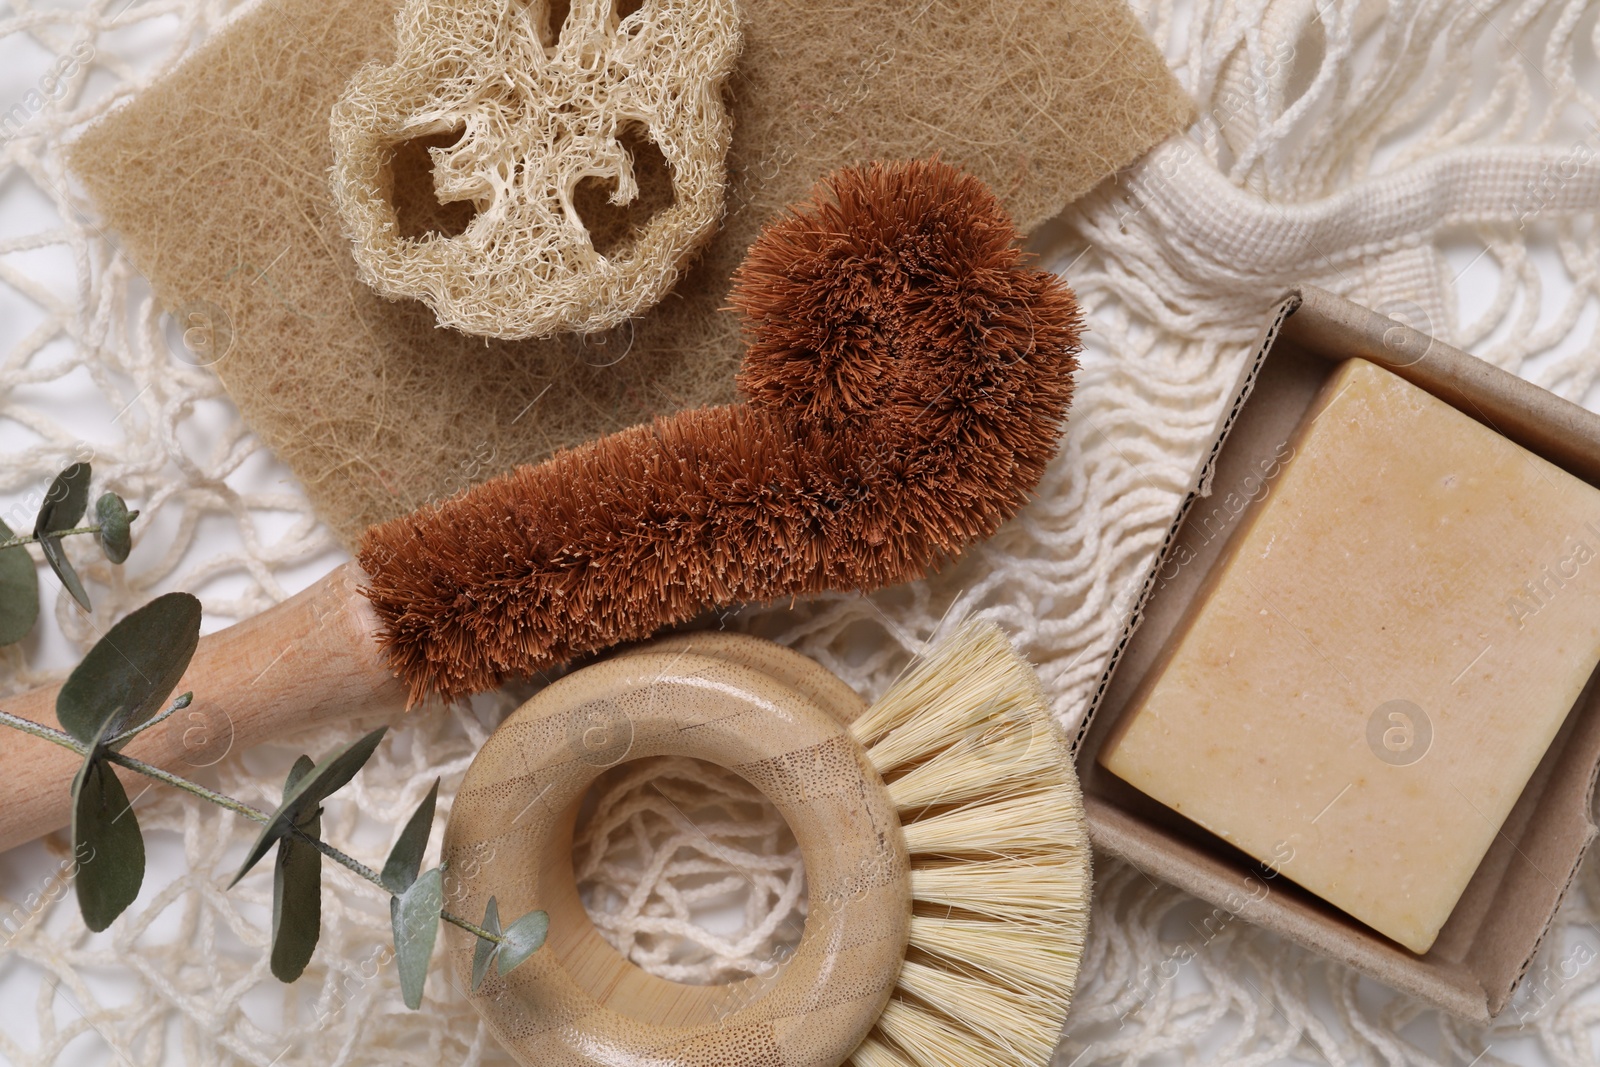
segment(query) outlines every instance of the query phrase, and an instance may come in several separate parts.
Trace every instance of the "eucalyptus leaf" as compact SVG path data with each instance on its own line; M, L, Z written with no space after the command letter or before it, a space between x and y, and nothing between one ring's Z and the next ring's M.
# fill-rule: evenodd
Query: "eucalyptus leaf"
M403 998L409 1008L416 1009L420 1007L428 965L437 936L443 901L442 869L435 867L421 874L404 893L397 897L392 907L392 920L395 948Z
M487 973L490 963L494 958L499 947L497 943L480 937L475 946L471 977L471 992L476 993ZM496 897L490 896L481 927L489 932L497 935L501 934Z
M315 768L315 761L309 756L302 753L296 760L287 774L283 791L283 799L287 800L294 788L309 772Z
M131 539L130 526L132 517L138 513L130 513L121 497L111 492L106 492L98 498L95 508L97 525L101 528L96 532L96 538L109 561L114 564L120 564L125 561L131 549Z
M321 802L349 782L371 756L388 729L384 726L337 750L297 778L293 778L282 803L263 828L238 872L229 884L229 888L238 883L271 848L274 843L285 836L293 824L304 821L308 813L317 809Z
M125 790L111 765L102 758L103 746L95 744L74 778L71 787L73 806L71 832L74 855L78 857L75 885L80 910L89 929L98 932L107 928L137 897L145 870L145 852L140 829Z
M544 910L526 913L503 932L503 940L498 949L498 973L504 976L527 959L545 943L549 925L549 916Z
M87 507L91 467L87 462L78 462L67 467L56 476L48 489L36 518L34 536L40 538L73 527L83 516Z
M34 533L42 549L47 562L67 590L85 611L90 610L90 602L78 576L64 552L58 532L72 528L81 518L86 510L91 469L88 463L79 462L68 466L56 476L48 490L36 518Z
M8 645L21 640L30 632L37 618L39 607L38 576L33 561L23 545L0 550L0 645ZM0 519L0 541L10 540L15 533Z
M59 538L55 537L46 537L38 540L46 561L63 586L84 611L91 611L91 603L79 577L66 555Z
M274 870L273 922L271 960L272 973L282 982L292 982L298 979L312 956L320 935L320 851L291 833L279 840ZM308 756L301 755L290 771L284 790L286 797L315 766ZM320 838L320 808L313 808L296 827L309 837Z
M156 598L117 623L99 640L64 683L55 702L60 725L84 744L99 736L112 737L142 724L154 715L179 682L198 644L201 603L189 593L170 593Z
M387 859L380 876L383 885L394 893L403 893L416 879L430 835L435 809L439 782L437 777L431 790L412 814Z

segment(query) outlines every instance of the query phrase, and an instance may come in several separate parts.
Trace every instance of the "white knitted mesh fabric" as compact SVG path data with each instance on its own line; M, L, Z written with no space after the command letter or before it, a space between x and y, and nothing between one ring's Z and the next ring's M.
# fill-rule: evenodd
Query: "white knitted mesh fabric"
M1319 11L1307 0L1148 0L1140 12L1205 113L1198 125L1074 208L1037 243L1078 289L1092 332L1068 436L1033 505L997 537L937 579L863 598L837 596L726 620L794 644L867 692L877 694L948 610L989 614L1015 633L1066 721L1077 717L1263 314L1288 284L1311 281L1377 307L1574 399L1589 399L1600 364L1600 191L1596 11L1577 0L1330 0ZM203 596L210 626L257 611L331 562L330 540L233 417L210 373L183 363L144 291L63 178L59 149L68 132L165 67L227 14L222 0L103 0L43 7L14 0L0 41L32 40L38 68L7 67L3 194L36 214L0 234L5 369L0 384L0 493L33 492L83 444L57 397L89 397L96 476L145 510L126 570L111 573L77 542L97 608L91 621L60 602L42 627L82 650L111 619L160 589L187 588ZM53 871L61 843L29 845L0 863L0 887L25 924L0 930L0 1054L15 1062L505 1063L437 959L422 1013L403 1009L389 953L388 911L371 887L328 869L322 944L300 983L280 987L267 971L270 878L261 872L222 892L251 828L211 807L154 789L137 803L155 871L136 905L105 935L87 935ZM1060 1063L1447 1063L1596 1062L1598 860L1587 864L1519 999L1494 1027L1471 1027L1424 1008L1102 859L1090 943ZM363 858L381 857L408 810L441 774L440 823L471 755L518 694L481 699L472 711L414 713L350 787L327 805L326 834ZM614 938L649 954L686 927L647 931L647 922L693 914L691 886L706 886L716 855L769 854L743 839L668 857L647 893L624 866L655 869L650 835L619 835L588 894ZM269 805L294 754L321 751L366 725L356 722L194 771L252 804ZM702 977L764 955L736 930L709 933L669 962ZM23 663L60 649L49 636L0 653L9 690L38 681ZM773 881L743 927L782 930L790 900ZM76 46L93 51L47 91L31 81Z
M385 296L425 300L441 324L484 336L512 339L604 331L656 304L721 221L731 123L720 94L741 46L733 0L578 1L410 0L398 15L398 52L392 64L359 71L332 111L333 192L362 280ZM398 145L430 142L437 198L445 204L471 203L477 211L461 232L406 233L392 194L389 160Z
M753 786L729 770L698 760L675 757L629 761L610 771L591 789L595 810L583 814L574 848L575 877L586 905L602 933L617 949L654 974L676 981L698 984L729 982L772 972L793 950L803 932L806 910L805 873L792 832L776 808Z

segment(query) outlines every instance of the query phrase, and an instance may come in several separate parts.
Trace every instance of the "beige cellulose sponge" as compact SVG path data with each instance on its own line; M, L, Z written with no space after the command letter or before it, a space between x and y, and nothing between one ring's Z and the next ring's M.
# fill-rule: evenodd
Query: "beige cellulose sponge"
M731 124L721 94L739 53L738 16L733 0L520 0L408 0L397 17L398 45L393 63L361 68L331 112L332 192L362 280L386 297L426 301L441 325L500 340L608 330L658 302L721 220ZM391 163L397 146L422 139L427 145L440 204L470 204L475 213L460 232L404 233L396 216ZM649 221L636 229L629 220L642 214Z

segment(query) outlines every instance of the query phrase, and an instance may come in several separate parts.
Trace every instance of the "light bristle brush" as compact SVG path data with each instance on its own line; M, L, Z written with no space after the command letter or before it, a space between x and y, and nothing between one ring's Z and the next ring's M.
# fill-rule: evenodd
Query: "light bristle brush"
M910 856L913 909L908 954L892 1001L851 1062L858 1067L975 1067L991 1064L1043 1067L1060 1040L1087 931L1091 855L1081 795L1064 738L1052 719L1033 669L1013 652L1005 634L991 623L968 623L921 660L849 729L885 781L899 812Z
M1064 281L1027 265L1016 230L986 186L935 160L842 171L821 185L812 202L767 226L736 275L732 303L743 314L750 343L739 377L746 404L694 410L629 429L501 476L367 532L357 559L281 605L203 640L179 686L197 694L193 708L135 739L127 752L162 767L204 765L225 751L351 714L391 714L432 694L457 699L688 620L711 608L838 590L867 590L917 578L992 533L1024 504L1054 452L1072 393L1081 318ZM41 739L12 735L0 753L7 802L0 806L0 849L66 823L73 756ZM9 700L6 711L53 724L53 687Z
M1087 931L1091 855L1082 800L1064 737L1049 713L1036 676L994 624L969 621L916 660L869 710L836 678L805 657L754 638L713 633L681 635L648 644L559 680L516 711L482 747L456 796L441 858L453 870L471 871L453 885L448 906L463 914L544 909L550 913L550 941L518 971L491 977L471 997L501 1042L528 1067L640 1064L693 1067L740 1063L816 1067L1045 1067L1060 1040ZM685 986L647 975L604 942L580 903L571 865L573 828L582 799L605 769L627 758L694 757L730 768L766 795L789 822L805 863L809 905L801 941L773 973L723 985ZM470 983L475 944L470 936L447 933L463 989Z

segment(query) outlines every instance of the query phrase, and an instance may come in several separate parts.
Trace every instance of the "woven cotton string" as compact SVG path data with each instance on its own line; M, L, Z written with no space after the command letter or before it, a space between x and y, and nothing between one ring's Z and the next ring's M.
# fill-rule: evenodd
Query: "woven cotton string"
M1078 205L1038 240L1047 262L1070 274L1093 331L1067 440L1035 503L993 541L935 580L868 598L839 597L725 620L795 644L868 693L878 693L948 613L987 613L1014 632L1068 722L1079 713L1265 311L1288 284L1311 281L1372 305L1576 400L1587 399L1600 368L1600 126L1595 8L1577 0L1327 0L1147 0L1140 12L1203 110L1196 127ZM141 508L134 558L119 572L95 562L93 545L69 542L96 599L92 618L59 601L41 636L0 653L0 677L9 692L42 680L33 665L81 653L114 618L159 590L187 588L205 600L209 627L255 613L333 563L332 541L231 410L210 371L196 368L62 172L60 149L73 130L164 70L230 13L226 0L11 1L0 42L33 59L4 69L4 200L27 214L0 233L0 436L6 521L24 528L48 475L92 447L96 478ZM87 935L58 875L59 838L0 859L6 914L0 963L0 1054L15 1062L333 1064L506 1062L436 957L423 1012L403 1009L390 956L387 907L369 886L327 869L321 946L300 983L282 987L267 972L270 878L264 870L223 892L252 827L189 798L154 789L136 805L153 857L141 900L105 935ZM1060 1063L1405 1063L1596 1062L1600 860L1588 863L1518 1002L1489 1029L1451 1021L1150 880L1124 864L1100 861L1090 947ZM701 982L765 966L794 927L800 900L793 859L776 827L718 829L714 800L686 823L650 799L673 790L623 778L601 798L579 851L589 899L609 937L662 974ZM325 815L325 834L367 860L379 858L435 774L443 777L439 824L471 755L520 693L503 693L459 712L415 712ZM324 751L363 723L230 756L194 774L257 806L271 806L295 753ZM738 886L747 883L742 924L702 929L697 906ZM33 81L75 54L57 70L66 87ZM734 795L719 811L758 810Z

